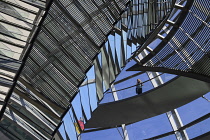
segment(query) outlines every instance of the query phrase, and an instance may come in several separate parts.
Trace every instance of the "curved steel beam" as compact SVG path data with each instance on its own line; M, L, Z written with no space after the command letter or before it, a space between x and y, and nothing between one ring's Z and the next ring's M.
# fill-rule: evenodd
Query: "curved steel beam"
M181 106L198 98L210 90L210 84L202 81L189 78L185 77L177 77L166 83L156 88L142 94L129 98L118 101L99 105L97 109L93 113L91 119L85 124L85 128L115 127L117 125L124 124L128 124L143 120L154 116L159 115L173 109Z
M183 76L192 78L206 82L210 83L210 77L206 76L207 75L203 75L196 73L195 73L192 71L184 71L173 69L166 68L160 67L156 67L142 66L137 64L133 66L126 70L129 71L145 71L160 72L173 74Z
M173 26L169 33L161 42L152 52L152 53L149 54L140 61L141 64L143 64L150 60L151 58L157 54L160 50L164 48L164 47L168 42L174 35L177 31L185 19L188 13L188 11L191 7L194 1L195 0L188 0L185 6L186 7L183 7L181 12L180 13L181 17L180 15L176 22L171 26ZM146 42L144 46L143 44L143 47L139 49L139 52L138 50L136 54L135 52L135 56L131 57L133 58L139 54L141 50L142 52L149 44L150 43L151 43L151 39L155 38L152 36L150 36L153 37L153 38L152 38L148 40L149 42ZM164 22L167 22L165 23L170 24L170 22L169 21L165 19ZM163 27L162 25L161 27Z

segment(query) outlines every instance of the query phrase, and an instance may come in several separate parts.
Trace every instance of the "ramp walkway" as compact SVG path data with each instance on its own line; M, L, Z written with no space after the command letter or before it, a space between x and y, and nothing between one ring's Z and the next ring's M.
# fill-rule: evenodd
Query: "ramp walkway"
M85 125L85 128L97 128L114 127L121 124L128 124L143 120L166 112L179 107L200 97L206 93L210 91L210 84L205 82L190 78L180 76L154 89L136 96L115 102L107 103L99 105L97 109L93 112L90 121L89 119Z

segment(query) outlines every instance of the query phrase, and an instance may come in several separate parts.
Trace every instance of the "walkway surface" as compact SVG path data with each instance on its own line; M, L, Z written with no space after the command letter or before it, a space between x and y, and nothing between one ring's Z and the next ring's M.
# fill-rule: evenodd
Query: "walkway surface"
M192 101L198 98L206 93L210 91L210 84L202 81L197 80L190 78L180 76L154 89L136 96L122 100L114 102L99 105L97 109L93 112L90 121L89 119L85 125L85 128L95 128L114 127L121 124L128 124L143 120L166 112L179 107Z

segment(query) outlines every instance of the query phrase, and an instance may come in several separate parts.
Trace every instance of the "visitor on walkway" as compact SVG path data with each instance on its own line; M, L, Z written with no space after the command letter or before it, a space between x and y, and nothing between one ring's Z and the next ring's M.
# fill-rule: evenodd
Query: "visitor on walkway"
M84 130L84 119L83 121L82 117L80 117L80 120L78 120L81 130Z
M137 79L136 89L136 93L139 94L143 93L142 92L142 88L143 84L140 79Z

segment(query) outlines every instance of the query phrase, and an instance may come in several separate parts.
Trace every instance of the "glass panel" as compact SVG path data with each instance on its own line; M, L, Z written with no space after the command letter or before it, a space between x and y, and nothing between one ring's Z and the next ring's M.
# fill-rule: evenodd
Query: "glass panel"
M68 112L65 117L64 119L65 129L66 127L66 132L67 132L70 139L73 140L77 140L76 129L75 131L74 123L72 119L72 115L71 117L69 112ZM61 125L60 129L62 127Z
M81 105L80 98L80 94L77 94L73 101L72 100L72 105L76 114L76 116L77 118L75 119L80 119L81 116L83 118Z
M128 63L126 65L119 75L117 77L115 81L118 81L127 77L135 74L141 72L139 71L126 71L126 70L136 64L137 63L133 60Z
M64 128L63 124L59 127L59 131L63 139L66 140Z
M84 109L87 119L90 119L91 115L89 114L91 114L90 110L91 112L90 103L89 90L87 84L86 86L80 87L80 92L82 105Z
M168 19L172 21L175 21L176 18L177 18L177 16L179 16L179 14L181 13L181 10L178 9L178 10L176 9L176 10L174 10L175 13ZM176 12L175 11L176 11Z
M95 79L95 73L94 72L95 70L93 65L87 73L88 80Z
M101 104L111 102L115 101L114 100L114 98L112 93L105 93L103 98L100 103ZM111 92L111 90L106 91L109 92Z
M165 73L161 75L161 77L164 83L165 83L172 79L176 77L178 75L169 74Z
M210 118L207 119L197 124L192 126L192 127L186 129L187 132L190 139L191 139L198 136L210 131Z
M151 49L154 49L163 41L161 40L157 38L158 39L156 39L153 41L148 45Z
M123 99L137 95L136 92L136 85L137 79L141 79L142 82L144 82L146 83L143 83L142 92L145 92L149 90L153 89L153 87L150 81L148 81L149 79L146 73L145 73L143 74L142 74L138 76L133 77L125 81L115 85L116 90L117 90L124 89L120 91L117 91L119 99ZM123 88L127 88L129 89L125 89ZM146 80L147 82L145 82ZM130 88L128 87L132 87Z
M98 100L97 98L96 91L96 84L95 83L93 84L89 84L88 87L89 85L89 89L90 93L89 91L91 106L93 112L95 109L96 109Z
M172 129L171 124L170 124L166 115L167 114L163 114L156 116L139 122L132 124L131 124L126 127L127 129L130 140L140 140L149 138L166 133L172 131Z
M209 111L210 106L209 102L202 98L199 98L195 100L177 109L179 113L184 125L185 125L199 118L208 113L210 113L210 109ZM210 97L210 93L209 93L204 96L208 98Z
M98 131L86 133L83 133L81 137L82 139L83 140L120 140L124 139L122 137L122 129L120 128L113 128L111 129L110 129Z

